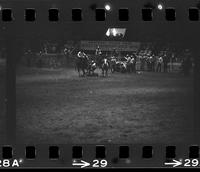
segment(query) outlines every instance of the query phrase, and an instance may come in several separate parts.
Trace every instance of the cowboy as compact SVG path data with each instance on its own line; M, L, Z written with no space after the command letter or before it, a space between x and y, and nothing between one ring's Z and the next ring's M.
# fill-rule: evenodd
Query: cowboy
M127 59L127 63L129 63L131 61L131 57L127 54L127 58L125 59Z
M163 62L163 58L160 56L158 59L157 70L155 71L160 72L161 72L161 66Z
M168 69L167 63L168 65L168 58L166 53L163 58L164 70L164 72L167 72L167 67Z

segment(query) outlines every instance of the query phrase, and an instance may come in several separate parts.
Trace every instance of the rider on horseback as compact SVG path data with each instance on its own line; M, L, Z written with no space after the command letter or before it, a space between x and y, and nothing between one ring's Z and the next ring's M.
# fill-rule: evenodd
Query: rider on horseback
M82 71L84 77L88 72L88 59L89 59L87 55L82 51L80 50L77 55L77 58L75 60L75 67L78 71L80 77L81 75L80 71Z
M77 55L79 59L80 58L83 58L83 52L80 50Z

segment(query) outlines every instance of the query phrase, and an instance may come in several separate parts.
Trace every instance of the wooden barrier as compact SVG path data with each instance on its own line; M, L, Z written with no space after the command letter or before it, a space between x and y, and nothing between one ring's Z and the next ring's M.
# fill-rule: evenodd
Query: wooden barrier
M34 54L26 54L22 57L21 62L22 64L27 66L30 67L39 67L56 68L72 66L73 64L74 58L69 56L67 56L63 54L41 54L38 53Z

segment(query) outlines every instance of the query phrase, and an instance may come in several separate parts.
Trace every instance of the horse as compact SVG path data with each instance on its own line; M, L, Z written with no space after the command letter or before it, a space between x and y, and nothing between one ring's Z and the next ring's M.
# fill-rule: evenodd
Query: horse
M88 72L89 65L89 61L87 57L86 56L84 57L77 57L75 60L75 69L77 69L79 76L80 78L81 74L81 70L83 75L81 76L86 76L86 75Z
M120 72L123 73L127 72L127 63L125 62L121 62L120 65Z
M89 62L88 69L88 73L89 75L93 75L94 76L95 75L94 71L96 70L97 66L96 62L93 60Z
M107 58L104 58L103 61L102 66L101 64L102 74L104 76L108 76L109 63Z

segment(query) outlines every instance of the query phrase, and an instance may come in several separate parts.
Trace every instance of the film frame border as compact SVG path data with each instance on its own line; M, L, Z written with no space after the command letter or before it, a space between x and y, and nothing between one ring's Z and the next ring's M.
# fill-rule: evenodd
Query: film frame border
M14 126L16 126L16 116L12 115L15 114L16 114L16 100L17 99L13 98L16 92L15 87L16 80L15 75L15 63L13 63L13 59L12 56L15 55L14 51L8 51L9 53L7 61L7 72L6 70L7 76L7 82L6 80L7 88L7 97L8 101L7 106L7 141L6 145L15 145L16 137L16 132L10 129ZM15 40L19 39L15 34L11 35L8 33L9 31L10 30L7 31L5 31L5 35L3 34L5 37L6 34L6 44L10 49L11 50L15 50L18 48L9 40L17 39ZM199 76L197 75L195 75L195 92L197 93L195 96L196 110L196 114L198 114L199 110L199 108L198 104L200 95L199 88L199 81L198 83ZM195 125L196 130L195 136L198 136L199 134L198 132L200 131L199 128L197 121L199 121L199 116L197 115L195 115L196 120L197 118ZM199 62L196 58L196 63L197 65L195 69L196 73L198 74L200 68L199 67ZM13 22L15 23L8 23L6 24L9 28L10 27L17 25L17 23ZM132 145L130 145L130 149L132 149L135 147ZM17 153L19 149L20 151L21 149L22 148L17 148ZM19 146L17 144L14 148L14 149ZM199 137L197 142L199 143ZM14 31L13 30L12 28L10 31ZM89 148L86 145L87 149ZM115 150L114 152L116 152L116 147ZM193 25L195 26L197 23ZM146 163L149 165L151 164ZM194 48L197 49L197 48L198 47ZM142 145L138 146L141 147L141 146ZM157 146L158 148L160 147L158 146ZM110 150L112 150L111 147ZM41 158L43 157L44 158L42 155ZM143 162L142 165L144 165ZM187 145L190 146L192 145Z
M35 168L33 167L40 168L79 168L82 166L74 166L72 162L76 162L84 161L88 163L90 168L103 168L100 163L95 167L95 160L101 161L106 159L107 164L104 168L114 168L112 167L121 168L146 168L150 167L154 168L165 167L171 167L164 164L168 162L173 162L174 159L182 162L181 167L191 167L186 165L187 160L200 159L190 155L190 153L188 145L176 145L176 156L173 158L166 158L166 146L156 145L155 144L150 146L146 145L141 145L137 144L133 145L129 144L123 145L124 144L116 145L106 145L106 158L99 158L95 157L96 153L96 146L103 146L101 145L66 145L62 145L58 144L59 150L59 158L49 158L49 148L56 145L35 145L36 150L36 154L35 158L27 158L25 152L27 145L18 145L14 146L13 151L13 158L7 158L11 163L15 160L18 160L20 166L18 167ZM82 157L73 157L73 147L82 147ZM120 147L129 147L129 157L120 157ZM143 157L145 147L152 147L152 157ZM3 151L1 149L0 153Z

